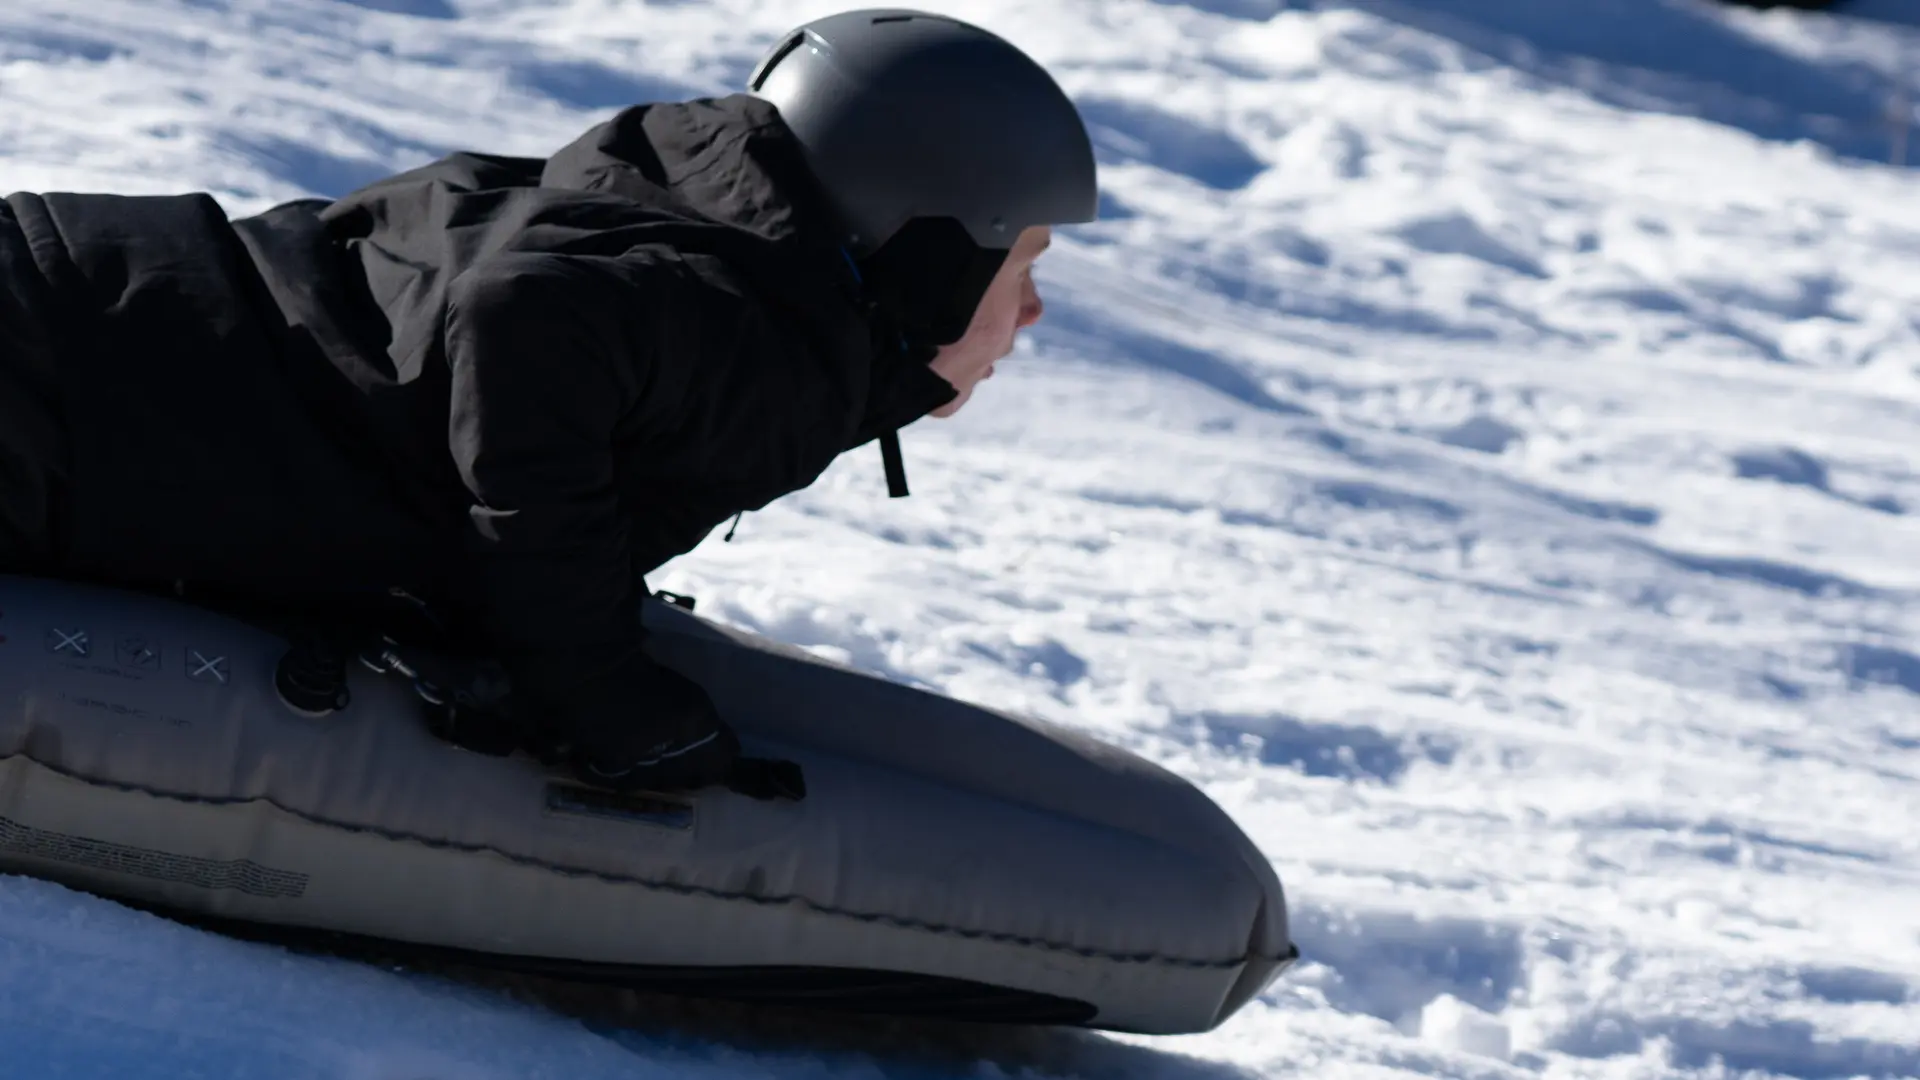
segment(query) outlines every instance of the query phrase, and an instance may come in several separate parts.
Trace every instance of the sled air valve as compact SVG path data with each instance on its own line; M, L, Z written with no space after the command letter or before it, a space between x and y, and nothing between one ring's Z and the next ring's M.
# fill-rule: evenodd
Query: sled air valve
M320 717L345 708L350 700L346 676L346 652L325 639L323 635L308 632L295 635L287 652L280 658L275 671L275 687L284 703L295 712L311 717Z

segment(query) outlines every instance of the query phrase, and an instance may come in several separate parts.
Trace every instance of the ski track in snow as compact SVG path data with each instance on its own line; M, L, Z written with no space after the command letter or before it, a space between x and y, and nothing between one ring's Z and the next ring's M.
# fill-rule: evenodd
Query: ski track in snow
M905 433L916 497L892 503L867 450L658 574L652 585L699 595L703 612L893 678L1088 729L1181 771L1227 807L1270 855L1287 885L1305 963L1217 1033L1167 1040L1069 1034L902 1040L706 1021L591 1023L481 987L227 940L36 881L0 876L0 1075L30 1077L947 1077L1561 1077L1920 1076L1920 497L1920 183L1887 161L1894 87L1920 98L1920 19L1897 0L1855 0L1860 18L1723 9L1691 0L1325 0L924 2L1007 34L1053 68L1094 127L1106 191L1101 223L1065 230L1040 272L1049 316L961 418ZM0 189L215 192L236 215L300 195L331 195L454 149L545 154L628 101L731 92L778 32L839 5L791 0L87 0L0 6Z

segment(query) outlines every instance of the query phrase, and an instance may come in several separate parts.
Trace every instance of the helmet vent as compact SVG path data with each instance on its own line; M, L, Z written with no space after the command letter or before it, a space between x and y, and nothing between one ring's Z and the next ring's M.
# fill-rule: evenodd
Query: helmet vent
M911 21L914 17L913 15L899 14L876 16L872 19L872 25L877 25L885 23Z
M803 43L806 35L803 29L791 34L761 62L749 79L749 89L758 92L766 78L779 63Z

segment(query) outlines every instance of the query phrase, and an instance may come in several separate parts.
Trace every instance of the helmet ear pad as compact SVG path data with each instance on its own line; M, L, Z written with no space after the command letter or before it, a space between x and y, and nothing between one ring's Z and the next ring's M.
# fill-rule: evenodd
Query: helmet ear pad
M954 218L913 218L894 233L884 245L858 262L871 298L894 319L910 345L920 347L945 345L963 338L983 297L1009 254L1009 249L983 247L974 243L964 226Z

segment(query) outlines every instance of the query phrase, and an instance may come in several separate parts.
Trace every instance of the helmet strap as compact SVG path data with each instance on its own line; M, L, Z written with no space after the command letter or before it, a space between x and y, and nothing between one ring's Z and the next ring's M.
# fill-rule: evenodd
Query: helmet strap
M950 343L963 337L980 302L1008 254L1006 249L984 248L974 242L961 225L952 218L924 218L911 220L894 233L887 243L858 262L871 298L890 316L910 344L924 348Z

